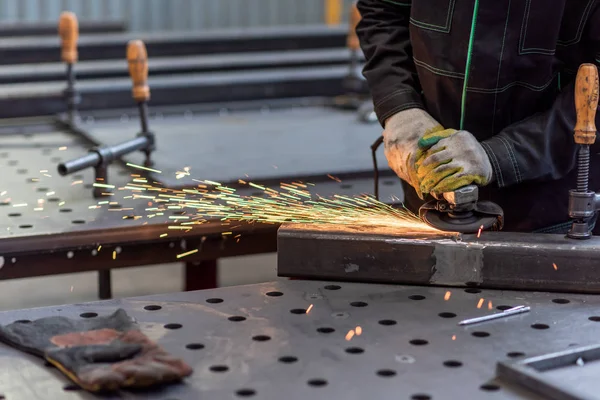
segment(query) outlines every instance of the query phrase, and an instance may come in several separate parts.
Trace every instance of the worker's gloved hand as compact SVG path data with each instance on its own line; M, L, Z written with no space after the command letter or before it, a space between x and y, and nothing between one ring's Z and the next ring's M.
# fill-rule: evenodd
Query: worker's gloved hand
M183 361L172 356L138 330L134 321L120 308L111 316L77 320L61 317L48 317L29 322L16 322L0 328L0 341L27 352L43 357L85 390L94 392L103 391L114 391L120 388L141 388L178 381L192 373L192 369Z
M443 131L443 127L432 117L425 111L421 109L415 108L402 111L387 119L385 125L385 129L383 133L384 139L385 156L391 169L402 179L409 183L417 192L422 199L420 180L417 174L417 161L423 156L424 151L419 148L419 142L425 135L432 134L436 132Z
M434 195L439 195L443 193L453 191L461 187L471 184L482 186L489 184L493 178L493 170L487 154L481 145L471 133L463 130L458 131L451 129L426 134L419 140L418 147L423 153L417 162L417 174L420 185L420 191Z

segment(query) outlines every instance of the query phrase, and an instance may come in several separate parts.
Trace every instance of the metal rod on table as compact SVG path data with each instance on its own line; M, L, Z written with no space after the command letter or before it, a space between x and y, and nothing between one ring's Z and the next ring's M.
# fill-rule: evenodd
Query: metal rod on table
M530 311L530 306L518 306L506 310L500 313L493 314L485 316L468 319L462 321L457 324L461 326L468 325L478 323L501 318L526 312Z

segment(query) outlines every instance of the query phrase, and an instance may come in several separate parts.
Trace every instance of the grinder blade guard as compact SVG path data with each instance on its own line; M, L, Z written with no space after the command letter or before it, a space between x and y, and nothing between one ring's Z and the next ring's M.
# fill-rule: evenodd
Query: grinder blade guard
M444 193L442 199L429 202L423 205L419 210L419 217L429 225L441 230L464 233L475 233L480 230L501 230L503 226L503 211L501 207L490 201L478 201L478 187L475 185L468 185L452 192Z

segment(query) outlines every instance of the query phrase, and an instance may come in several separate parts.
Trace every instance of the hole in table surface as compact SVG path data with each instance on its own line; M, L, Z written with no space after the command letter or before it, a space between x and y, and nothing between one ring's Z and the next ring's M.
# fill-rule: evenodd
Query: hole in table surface
M500 305L495 308L501 311L504 311L514 307L507 305Z
M480 338L489 337L490 335L490 333L483 331L474 331L476 332L472 332L472 336Z
M381 325L388 326L392 326L397 324L397 321L393 320L386 319L384 320L380 320L379 323Z
M16 166L18 164L18 160L9 160L7 164L10 166Z
M330 327L322 327L317 329L317 332L322 333L328 334L331 333L335 332L335 329Z
M389 369L388 369L377 370L376 374L381 377L392 377L396 375L396 371Z
M327 290L340 290L341 288L341 286L337 285L328 285L324 287Z
M507 353L507 355L509 358L517 358L525 356L525 353L521 352L511 352Z
M592 316L588 318L590 321L596 322L600 322L600 316Z
M476 288L468 288L463 291L470 294L474 294L481 293L481 290Z
M425 394L416 394L411 397L411 400L430 400L433 398L429 395Z
M256 393L256 391L252 389L241 389L236 391L236 395L240 397L251 397L255 395Z
M234 322L238 322L245 321L246 319L245 317L241 316L232 316L228 318L228 320Z
M266 295L272 297L278 297L283 296L283 293L278 291L270 291L272 292L267 292Z
M278 361L285 364L289 364L294 363L298 361L298 358L293 356L283 356L278 359Z
M49 190L49 188L43 187L38 187L36 190L39 192L48 192Z
M316 387L322 387L327 385L327 381L323 379L312 379L307 382L309 386Z
M0 206L9 206L11 203L8 201L2 201L1 203L0 201Z
M453 318L457 316L455 313L447 312L441 312L443 313L439 313L438 316L444 318Z
M192 350L200 350L205 348L206 347L202 344L198 343L191 343L186 345L186 348Z
M408 299L419 301L419 300L423 300L427 298L426 297L422 295L412 295L408 297L410 298Z
M14 322L17 323L27 324L32 322L31 320L23 319L22 320L18 320Z
M409 343L413 345L420 346L427 345L429 342L427 340L419 339L414 339L409 342Z
M82 318L93 318L98 316L98 314L94 312L87 312L80 314L81 319Z
M120 209L122 208L121 204L117 203L112 203L114 204L109 204L109 209Z
M553 299L552 302L558 304L566 304L570 303L570 300L561 298L556 298L558 299Z
M23 225L20 225L19 228L24 229L28 229L33 228L33 225L27 224Z
M443 365L447 367L454 368L460 367L463 365L462 362L455 360L448 360L443 363Z
M224 300L219 298L210 298L206 300L207 303L216 304L224 302Z
M11 217L19 217L23 214L19 213L9 213L8 216Z
M306 314L306 309L294 309L290 310L291 313L296 314Z
M229 367L225 365L214 365L209 368L211 370L209 371L220 373L227 372L229 369Z
M500 390L500 387L498 385L492 384L485 384L480 386L480 389L484 391L496 391Z
M265 342L271 340L271 337L266 335L257 335L252 338L255 341L261 342Z
M46 200L49 202L59 202L60 200L59 198L53 197Z
M359 301L357 302L351 302L350 305L354 307L364 307L368 306L368 303Z
M350 347L345 350L345 351L350 354L360 354L364 353L365 350L363 348L357 347Z
M173 330L182 328L182 325L177 323L170 323L165 325L164 324L164 328Z
M340 188L343 189L349 189L353 188L353 185L351 184L344 184L340 185Z
M87 222L84 220L73 220L72 223L75 224L84 224Z
M549 325L538 323L534 324L533 324L530 326L534 329L540 330L544 330L549 329Z
M25 174L29 171L26 169L17 169L17 173L20 174Z
M144 307L144 310L151 311L156 311L162 309L162 307L158 305L148 305Z
M59 210L59 212L64 213L69 213L73 211L72 209L68 208L63 208Z

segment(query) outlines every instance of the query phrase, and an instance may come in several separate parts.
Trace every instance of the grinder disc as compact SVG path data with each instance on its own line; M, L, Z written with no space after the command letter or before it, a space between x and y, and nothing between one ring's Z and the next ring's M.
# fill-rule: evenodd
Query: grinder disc
M441 211L437 201L432 201L422 206L419 211L419 215L422 220L429 225L440 230L463 233L477 233L479 229L486 230L501 230L503 225L503 212L501 208L493 202L487 201L480 201L476 203L473 211L464 215L455 215L446 211Z

